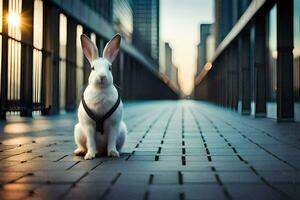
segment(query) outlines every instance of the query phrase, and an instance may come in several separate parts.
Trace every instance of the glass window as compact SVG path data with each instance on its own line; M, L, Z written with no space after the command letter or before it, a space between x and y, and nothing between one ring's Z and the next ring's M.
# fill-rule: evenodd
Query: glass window
M43 4L42 0L35 0L34 3L34 10L33 39L33 46L38 49L33 49L33 103L38 105L41 101L41 87L42 67L42 53L41 49L43 48Z
M295 100L298 102L300 102L300 10L300 2L299 0L295 0L294 3L294 44L294 48L293 52L294 56L294 82Z
M294 89L295 107L295 119L296 121L300 121L300 1L298 0L294 0L294 48L293 52L294 58Z
M21 46L20 42L16 41L17 40L21 40L21 19L22 1L20 0L9 0L8 7L8 14L7 18L8 24L8 36L12 38L17 39L15 40L9 39L8 42L8 95L7 97L13 107L15 105L20 98L20 94L21 60Z
M274 102L276 101L277 81L276 65L277 59L277 17L276 6L273 7L269 14L268 33L268 71L267 73L268 77L267 88L268 86L267 97L267 101L271 101Z
M67 34L67 19L65 15L64 14L60 14L60 23L59 47L59 54L60 58L59 67L59 74L60 78L59 80L60 100L60 108L61 110L65 109L66 98L66 54Z
M2 35L0 35L0 92L1 90L1 76L2 78L1 74L2 68L1 70L2 60ZM3 18L2 20L3 12L2 0L0 0L0 33L2 33L2 24Z

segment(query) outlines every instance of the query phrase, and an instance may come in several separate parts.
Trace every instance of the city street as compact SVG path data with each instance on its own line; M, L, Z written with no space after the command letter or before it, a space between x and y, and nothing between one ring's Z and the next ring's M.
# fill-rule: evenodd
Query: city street
M0 193L1 199L115 199L182 199L297 199L300 195L300 123L278 123L272 119L243 116L228 109L218 107L208 103L184 100L177 101L153 101L125 102L125 119L129 132L127 140L120 158L99 157L93 160L86 160L73 154L75 146L73 138L73 127L77 120L74 112L60 115L45 117L39 116L31 118L9 117L6 122L1 121L0 146Z

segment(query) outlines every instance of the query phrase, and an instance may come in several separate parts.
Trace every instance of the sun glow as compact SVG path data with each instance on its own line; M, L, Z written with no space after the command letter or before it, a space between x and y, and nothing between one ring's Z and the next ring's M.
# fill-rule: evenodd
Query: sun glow
M20 25L21 19L19 14L15 13L9 13L8 17L7 15L7 20L9 24L10 24L14 27L19 27Z
M208 71L212 68L212 63L209 62L205 64L204 68L207 72Z

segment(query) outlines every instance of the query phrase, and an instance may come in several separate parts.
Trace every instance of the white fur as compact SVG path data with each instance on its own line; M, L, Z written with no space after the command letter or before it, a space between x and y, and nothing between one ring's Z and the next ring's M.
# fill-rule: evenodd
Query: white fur
M85 154L85 159L93 159L97 153L102 154L107 153L108 156L113 157L118 157L126 138L127 132L126 124L123 121L123 105L121 101L117 109L104 123L104 134L102 135L98 132L96 132L96 123L87 115L81 102L78 109L78 122L75 126L74 131L75 143L77 144L77 148L74 152L76 155ZM92 67L94 67L89 77L89 83L84 92L84 98L88 107L96 114L103 115L109 111L116 102L118 97L118 93L117 90L113 84L113 77L110 70L111 64L119 50L120 36L116 35L106 46L104 50L104 58L99 58L98 55L97 47L85 36L81 37L84 54L90 62ZM105 77L105 81L100 81L101 77ZM85 52L91 50L96 52Z

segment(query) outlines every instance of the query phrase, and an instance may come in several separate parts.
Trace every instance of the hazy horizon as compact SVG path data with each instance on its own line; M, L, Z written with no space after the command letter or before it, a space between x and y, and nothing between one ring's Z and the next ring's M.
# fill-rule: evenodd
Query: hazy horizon
M161 43L165 42L169 42L173 50L173 64L179 68L179 82L184 93L189 94L193 91L193 86L194 76L196 71L197 55L197 51L196 47L199 42L199 27L201 23L212 23L214 19L213 20L214 0L161 0L160 3L160 37ZM163 54L159 55L163 57Z

